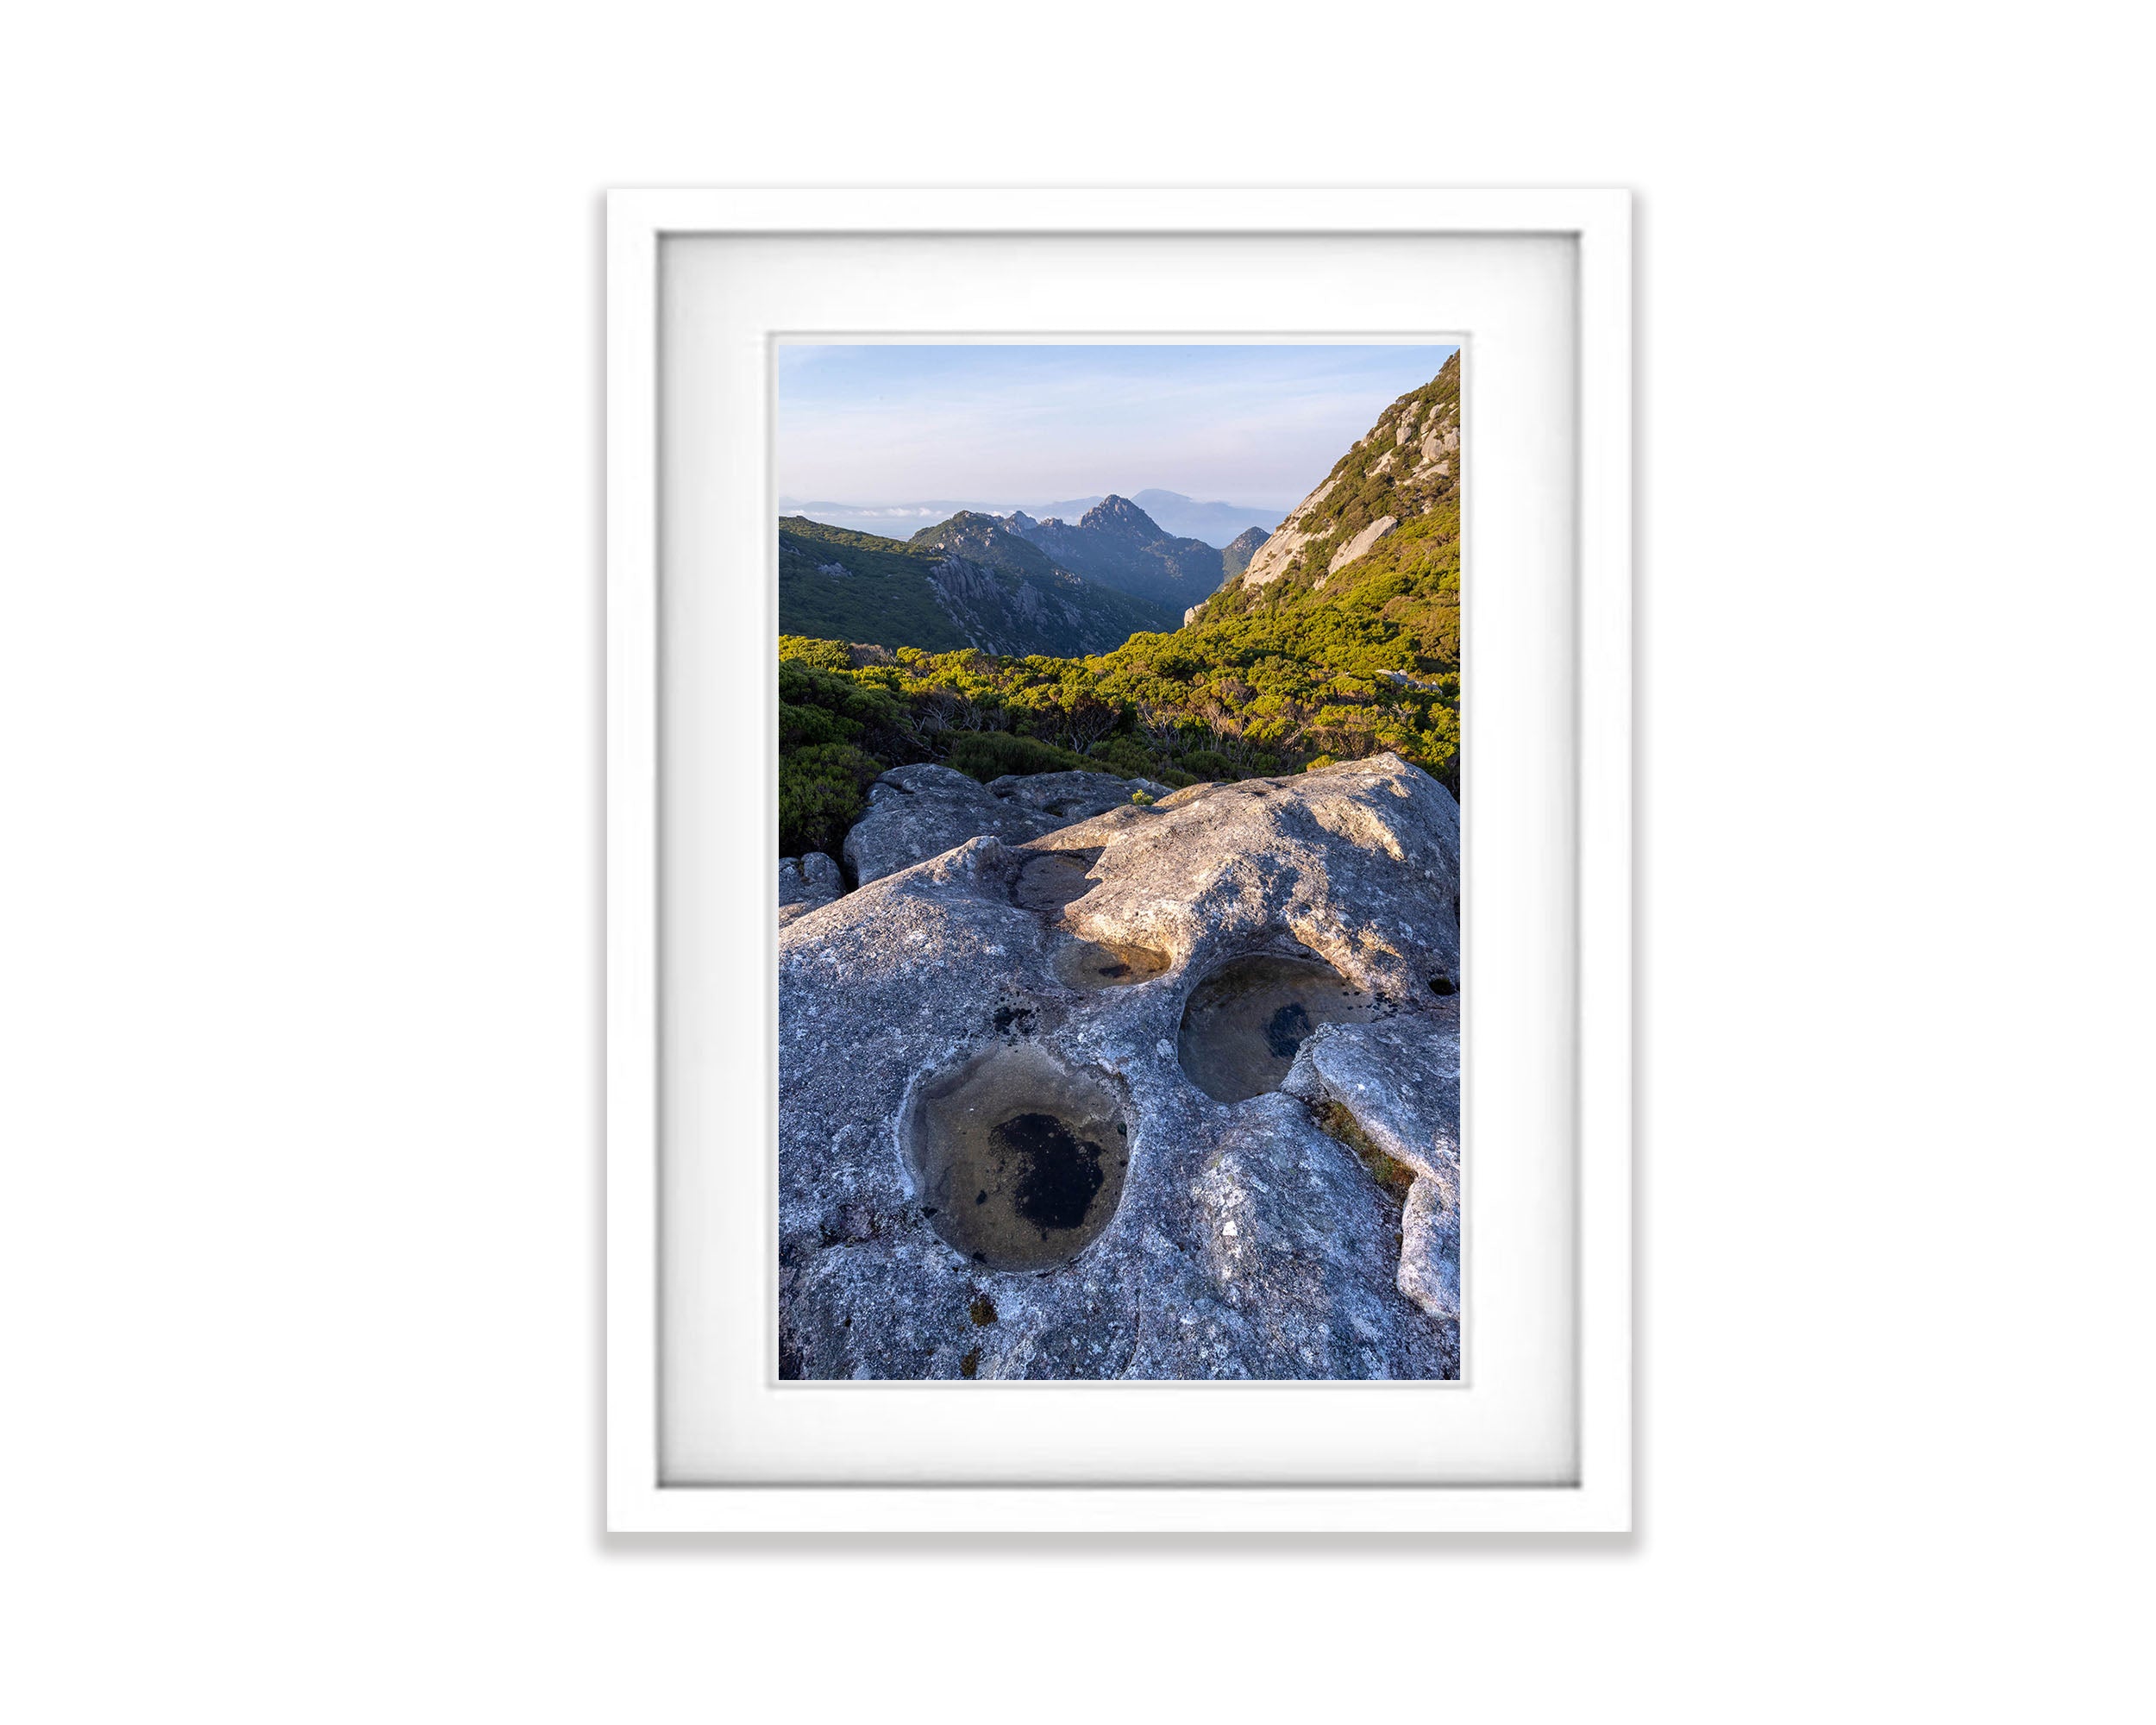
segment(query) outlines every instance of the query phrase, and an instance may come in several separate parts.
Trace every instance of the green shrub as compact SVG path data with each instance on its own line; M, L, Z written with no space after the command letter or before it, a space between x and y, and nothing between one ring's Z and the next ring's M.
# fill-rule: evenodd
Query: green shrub
M829 743L799 748L781 756L779 778L779 843L781 856L799 856L816 850L837 855L849 830L866 809L866 790L883 768L875 759L848 743Z
M782 701L780 707L780 739L782 750L798 747L849 742L859 736L862 724L819 706L794 705Z
M1240 776L1233 762L1216 751L1200 750L1186 754L1178 763L1187 775L1194 775L1191 781L1233 780Z
M917 739L910 708L887 688L873 681L878 673L834 674L796 658L781 660L779 680L781 754L794 746L849 741L893 763L925 758Z
M851 656L848 644L843 642L782 635L779 642L779 656L781 662L798 661L815 668L833 672L844 672L851 669Z
M1151 776L1153 764L1144 747L1133 737L1126 735L1118 735L1093 745L1088 753L1094 761L1107 770L1125 777Z
M1078 755L1032 738L993 731L962 733L951 742L943 763L984 782L1006 775L1041 773L1083 768L1092 764Z

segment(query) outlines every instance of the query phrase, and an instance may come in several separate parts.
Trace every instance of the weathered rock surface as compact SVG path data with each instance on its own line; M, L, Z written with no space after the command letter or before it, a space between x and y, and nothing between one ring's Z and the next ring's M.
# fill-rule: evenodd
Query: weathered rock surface
M1300 1048L1281 1088L1311 1103L1334 1102L1348 1109L1361 1131L1387 1155L1413 1170L1415 1177L1406 1201L1398 1282L1399 1289L1428 1313L1458 1318L1460 1052L1456 1018L1442 1013L1446 1029L1422 1018L1319 1026Z
M1327 577L1366 554L1377 542L1398 524L1397 518L1387 514L1376 521L1370 523L1333 552L1328 562Z
M1337 474L1326 479L1291 510L1278 529L1255 551L1239 577L1245 586L1263 586L1285 574L1297 553L1318 534L1319 508L1338 482Z
M1449 792L1388 755L1285 779L1192 787L1150 807L1125 804L1049 834L979 837L899 869L780 930L780 1359L783 1376L822 1377L1446 1377L1458 1375L1457 1027L1457 956L1458 810ZM1198 1089L1177 1060L1178 1034L1192 989L1225 963L1257 953L1322 962L1376 1003L1373 1020L1302 1032L1286 1089L1224 1105ZM1030 1209L1025 1182L974 1198L1044 1224L1034 1268L1000 1271L946 1239L970 1238L923 1195L956 1084L984 1070L1002 1073L994 1108L1019 1137L1057 1145L1072 1181ZM1344 1142L1324 1131L1305 1095L1336 1101L1416 1176L1406 1212ZM1077 897L1017 894L1027 866L1083 872ZM1057 1202L1090 1241L1060 1262ZM1057 819L974 786L1008 816ZM893 796L961 794L935 780ZM947 1203L966 1201L946 1173L937 1189ZM1402 1074L1378 1083L1378 1068L1397 1057ZM1000 1155L985 1138L968 1170Z
M1111 774L1080 771L1000 777L986 786L956 769L933 764L905 765L884 773L870 788L868 810L843 841L844 857L860 884L867 883L937 856L974 837L991 836L1013 844L1027 842L1081 819L1130 804L1134 791L1165 797L1169 788L1144 779L1125 780Z
M1170 787L1142 778L1126 780L1112 774L1075 771L1003 776L989 781L987 788L995 796L1071 820L1094 816L1131 803L1133 793L1142 792L1156 800L1170 795Z
M780 860L778 880L779 922L781 926L843 894L845 886L837 863L825 853L812 852L800 858L783 858Z
M1060 819L1024 804L1000 798L977 781L950 768L926 763L898 767L885 773L870 787L868 809L847 835L843 848L845 862L862 886L939 855L974 837L987 836L1019 844L1054 829Z

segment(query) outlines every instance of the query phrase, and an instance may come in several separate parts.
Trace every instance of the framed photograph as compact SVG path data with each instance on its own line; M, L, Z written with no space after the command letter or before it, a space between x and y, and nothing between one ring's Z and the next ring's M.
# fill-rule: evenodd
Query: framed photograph
M1618 191L737 191L616 192L608 214L607 1518L611 1531L1623 1531L1631 1526L1630 223Z

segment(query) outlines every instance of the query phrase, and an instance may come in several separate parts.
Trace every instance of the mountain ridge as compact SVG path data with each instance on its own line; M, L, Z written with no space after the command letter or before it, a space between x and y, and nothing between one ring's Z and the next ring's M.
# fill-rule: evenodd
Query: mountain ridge
M934 651L970 649L1006 656L1087 654L1110 650L1134 634L1174 628L1175 618L1161 607L1063 568L992 516L964 511L901 542L793 517L779 520L780 634Z
M1201 541L1168 534L1131 499L1110 493L1073 524L1056 518L1037 521L1019 511L1009 518L1011 530L1050 555L1058 564L1091 580L1134 595L1177 614L1208 597L1219 585L1224 574L1221 550Z
M780 495L779 504L781 515L801 515L822 524L899 539L961 511L991 513L1007 518L1015 511L1037 520L1056 518L1073 522L1112 494L1104 492L1050 500L973 498L921 498L870 504ZM1270 532L1282 517L1279 507L1257 507L1214 500L1200 501L1175 491L1150 487L1126 494L1166 533L1221 547L1251 525Z

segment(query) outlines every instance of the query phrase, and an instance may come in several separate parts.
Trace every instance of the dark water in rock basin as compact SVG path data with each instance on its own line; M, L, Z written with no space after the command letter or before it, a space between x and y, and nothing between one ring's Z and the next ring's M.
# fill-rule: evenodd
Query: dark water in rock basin
M1038 1270L1066 1264L1106 1229L1119 1201L1131 1153L1119 1101L1105 1083L1065 1068L1034 1044L994 1046L953 1070L923 1082L907 1113L902 1141L909 1172L931 1226L948 1245L992 1270Z
M1215 1101L1233 1103L1279 1088L1303 1042L1324 1022L1364 1022L1375 1015L1376 1001L1322 961L1260 955L1231 961L1207 975L1191 993L1178 1034L1178 1057L1186 1076Z
M1058 946L1050 961L1057 978L1070 988L1087 992L1135 984L1163 974L1169 967L1169 956L1149 948L1073 939Z
M1018 1115L992 1129L990 1138L1018 1172L1012 1191L1013 1208L1020 1220L1034 1225L1045 1233L1079 1228L1104 1181L1101 1145L1076 1138L1066 1123L1053 1114L1035 1112ZM977 1195L977 1202L985 1201L985 1193Z

